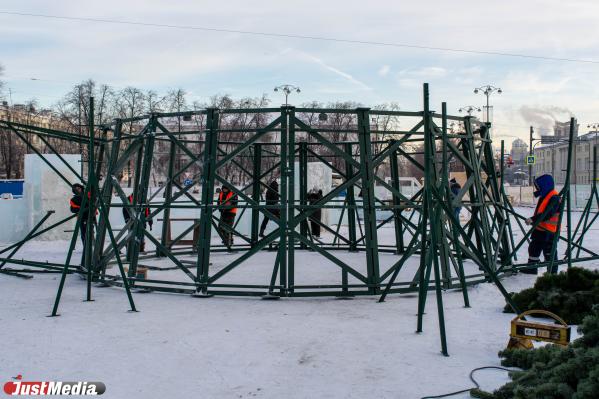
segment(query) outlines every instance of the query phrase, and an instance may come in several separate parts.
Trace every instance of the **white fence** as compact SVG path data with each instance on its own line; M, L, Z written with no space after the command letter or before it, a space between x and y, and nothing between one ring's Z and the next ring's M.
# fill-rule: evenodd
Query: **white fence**
M513 205L522 206L535 206L538 200L533 196L534 187L524 186L506 186L505 189L506 193L510 198ZM588 201L591 191L591 185L571 185L570 188L572 203L572 208L584 208ZM559 191L564 187L561 185L557 185L555 189ZM597 204L595 200L593 203L592 208L597 209Z

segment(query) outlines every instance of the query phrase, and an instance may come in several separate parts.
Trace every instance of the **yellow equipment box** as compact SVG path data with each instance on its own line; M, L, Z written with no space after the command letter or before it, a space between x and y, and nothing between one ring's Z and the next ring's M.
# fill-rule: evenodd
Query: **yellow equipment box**
M515 317L511 322L510 340L508 344L508 349L519 348L529 349L533 347L531 340L549 342L563 346L567 346L570 341L571 331L571 327L562 319L558 316L548 311L542 310L529 310ZM548 316L554 320L559 324L552 324L528 321L523 318L528 315L541 315Z

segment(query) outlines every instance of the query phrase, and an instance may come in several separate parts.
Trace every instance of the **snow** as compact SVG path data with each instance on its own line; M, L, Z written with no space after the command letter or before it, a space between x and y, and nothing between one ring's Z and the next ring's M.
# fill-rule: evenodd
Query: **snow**
M57 275L36 275L30 281L0 274L0 378L3 383L20 373L25 380L102 381L107 386L106 398L413 398L444 393L470 387L469 371L477 367L500 364L497 352L506 347L512 315L503 313L504 300L495 286L484 284L468 288L472 308L464 308L461 292L454 289L443 294L450 357L441 356L437 316L434 292L429 293L423 333L415 334L417 301L415 294L390 295L384 303L377 303L378 297L359 297L346 302L329 298L286 298L276 301L234 297L193 298L189 295L133 293L139 313L129 313L126 295L122 289L93 287L93 302L83 302L86 283L77 276L68 276L60 307L60 317L49 318L58 283ZM339 278L339 269L325 264L312 252L298 251L296 261L299 275L305 280ZM42 242L29 242L17 257L64 261L67 241ZM271 269L270 252L263 252L238 270L240 279L253 276L263 284L261 271ZM476 374L484 389L491 390L508 381L507 372L490 370ZM517 291L532 285L536 277L528 275L504 277L503 282L509 291ZM231 260L235 255L214 255L214 267ZM585 243L596 251L597 232L593 230ZM385 240L393 229L381 229L381 240ZM183 274L178 270L160 273ZM468 393L455 398L468 398Z
M58 318L48 318L58 281L53 277L41 276L28 280L0 276L0 322L3 326L1 375L5 380L20 373L30 380L92 380L105 382L109 398L135 397L154 398L198 396L207 398L280 397L300 398L313 397L343 398L386 397L411 398L469 387L468 372L474 367L499 364L496 353L506 345L510 315L501 313L503 300L492 285L483 285L470 289L474 309L464 309L459 291L444 295L450 358L440 355L437 322L431 295L423 334L415 334L416 297L407 295L390 297L386 303L377 303L375 298L358 298L351 301L328 299L283 299L275 302L244 298L192 298L188 296L161 294L134 294L139 313L127 313L126 297L122 291L111 288L94 289L94 302L84 302L85 282L77 277L68 278ZM521 276L507 280L509 290L529 285L533 278ZM490 387L507 381L501 372L490 374Z

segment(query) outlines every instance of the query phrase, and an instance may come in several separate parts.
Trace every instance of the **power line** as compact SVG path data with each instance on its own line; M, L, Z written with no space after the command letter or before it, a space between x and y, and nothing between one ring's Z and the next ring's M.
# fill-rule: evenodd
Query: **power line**
M4 77L8 78L9 80L13 80L34 81L49 82L56 83L69 83L70 85L70 82L51 79L33 77L19 76L9 75Z
M190 25L182 25L151 23L121 20L81 17L74 17L44 14L24 13L20 12L0 11L0 14L18 16L33 17L73 21L78 21L152 27L213 32L230 33L259 36L335 42L342 43L368 45L427 50L475 54L497 56L568 62L592 64L599 64L597 60L565 58L525 54L490 51L428 46L412 44L348 39L320 36L314 36L280 33L240 30L220 28L213 28Z

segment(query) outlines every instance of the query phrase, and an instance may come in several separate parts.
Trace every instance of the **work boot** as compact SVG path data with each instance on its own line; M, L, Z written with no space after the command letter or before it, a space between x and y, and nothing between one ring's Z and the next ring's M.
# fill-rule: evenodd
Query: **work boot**
M536 275L538 274L538 270L536 269L523 269L518 271L521 273L524 274Z
M140 245L140 253L144 253L145 251L145 242L142 242Z
M538 269L536 268L532 269L522 269L518 271L521 273L526 274L537 275L538 273Z

